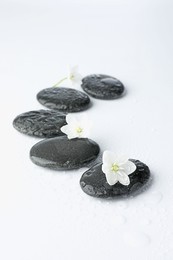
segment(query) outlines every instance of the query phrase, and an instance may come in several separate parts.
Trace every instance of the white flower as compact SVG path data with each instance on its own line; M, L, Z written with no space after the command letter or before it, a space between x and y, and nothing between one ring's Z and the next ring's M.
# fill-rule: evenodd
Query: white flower
M136 165L132 162L127 159L128 158L122 157L117 157L114 153L109 151L105 151L103 154L103 161L102 170L105 174L106 175L106 179L109 185L113 185L117 183L118 181L122 184L127 186L128 185L130 184L130 180L128 175L132 173L136 170Z
M66 80L67 80L73 85L77 84L80 85L81 85L82 81L82 77L80 73L78 71L78 67L77 65L72 67L70 66L69 65L69 70L67 75L55 84L54 87L57 87Z
M79 120L75 117L69 114L66 117L66 119L67 125L61 127L61 131L67 135L68 137L68 139L79 138L85 138L89 136L89 132L90 132L91 125L86 116L82 116L84 117L80 119L82 120Z
M72 67L70 65L68 75L67 77L70 82L74 85L76 84L81 85L82 81L82 77L80 73L78 71L78 67L77 65Z

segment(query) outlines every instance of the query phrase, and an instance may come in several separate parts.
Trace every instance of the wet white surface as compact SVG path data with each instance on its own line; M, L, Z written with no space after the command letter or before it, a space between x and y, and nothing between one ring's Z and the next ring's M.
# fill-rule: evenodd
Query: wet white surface
M173 79L172 75L173 59L172 39L173 21L172 15L173 5L170 0L158 1L140 1L132 0L112 1L96 0L80 1L28 0L24 1L16 0L0 0L0 46L0 80L1 100L0 104L1 128L0 213L0 260L46 260L97 259L101 260L112 259L169 260L173 258L173 227L172 223L173 215L173 208L172 204L173 192L172 186L173 180L172 168L173 126L172 114L173 108ZM12 122L15 116L23 112L42 108L35 98L38 91L54 84L66 73L68 63L73 64L79 64L81 73L85 76L91 73L105 73L117 77L126 85L127 93L123 98L113 101L104 101L93 99L93 107L86 112L93 123L92 139L99 143L102 150L106 149L129 155L130 158L137 158L149 165L152 173L152 185L144 192L135 197L110 201L92 198L83 193L79 185L80 176L85 169L71 172L58 172L40 168L30 162L29 155L29 150L39 139L31 138L18 133L12 126Z

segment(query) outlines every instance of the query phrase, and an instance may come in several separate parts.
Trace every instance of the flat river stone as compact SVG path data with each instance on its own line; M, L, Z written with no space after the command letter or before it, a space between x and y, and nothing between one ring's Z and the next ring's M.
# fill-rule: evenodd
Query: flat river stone
M107 75L99 74L93 74L87 76L82 79L82 84L81 86L86 93L95 98L99 99L103 99L107 100L111 99L115 99L119 97L123 94L124 90L124 85L117 79L113 77Z
M37 165L54 169L59 170L77 169L87 165L96 159L99 153L99 148L98 144L91 140L86 138L77 138L69 140L66 136L61 136L63 137L58 137L44 140L40 142L33 146L30 152L30 157L33 163Z
M48 88L41 91L37 94L37 98L40 103L48 108L66 112L77 112L85 110L89 107L90 101L90 99L87 94L84 93L75 89L59 87L50 87L52 88Z
M112 186L111 186L107 183L105 174L102 171L102 163L100 163L92 167L83 174L80 180L80 184L83 191L87 194L91 196L98 197L106 198L111 197L115 197L125 195L130 195L137 191L146 184L149 179L150 175L150 171L147 165L146 165L138 160L135 160L131 159L131 161L136 164L136 171L129 175L130 180L130 184L127 186L125 186L120 183L119 182Z
M37 111L32 111L24 113L19 115L14 119L13 124L14 128L20 132L28 135L33 136L44 138L59 136L61 136L65 134L61 132L60 128L64 125L66 124L66 115L65 113L49 110L35 110Z

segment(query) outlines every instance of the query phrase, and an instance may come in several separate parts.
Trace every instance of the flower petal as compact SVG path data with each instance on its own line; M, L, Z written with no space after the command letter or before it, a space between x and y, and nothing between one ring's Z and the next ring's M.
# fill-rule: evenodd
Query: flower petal
M106 179L109 185L111 186L115 185L118 181L118 175L113 173L109 174L106 174Z
M77 120L76 117L72 116L74 115L68 114L66 116L66 120L67 124L76 125L77 124Z
M111 172L110 174L106 174L106 179L108 184L111 186L115 185L118 181L118 175Z
M78 70L78 65L73 65L75 66L69 66L69 72L74 74L75 73L76 74Z
M112 174L111 167L110 169L109 165L105 164L102 164L102 171L106 174Z
M114 162L115 164L116 157L115 153L108 151L104 151L103 153L103 157L102 161L103 159L103 164L107 164L111 166Z
M83 120L78 120L78 118L70 114L69 113L66 117L66 119L67 125L63 126L61 129L61 131L67 135L69 139L76 138L76 137L81 138L87 138L89 134L90 130L87 126L87 119L85 123L85 121L86 117L83 117ZM80 129L81 129L81 131L77 131Z
M65 125L60 128L61 132L65 133L67 136L70 132L69 127L68 125Z
M81 128L91 130L92 126L92 123L91 122L85 114L81 119L80 124L81 124Z
M89 134L89 132L84 130L80 133L79 132L79 137L82 138L88 138Z
M82 81L82 76L79 74L73 76L75 77L71 79L71 83L75 85L76 84L81 85Z
M132 162L128 160L127 162L121 165L121 169L128 175L132 173L136 170L136 165Z
M130 184L130 180L128 176L125 172L121 171L119 171L117 172L118 180L122 185L128 186Z
M109 185L111 185L111 186L117 183L118 182L118 178L117 174L112 172L110 167L108 166L110 165L104 164L102 166L102 170L106 177L106 179Z
M117 164L120 165L125 164L128 160L129 158L128 157L124 155L119 155L121 156L117 156L116 161Z
M72 75L74 75L74 79L77 80L81 80L82 79L82 75L80 73L76 72Z
M71 83L73 86L78 85L80 86L82 83L82 81L80 80L71 80Z
M91 132L91 125L90 121L86 119L85 121L84 118L81 122L80 127L83 129L82 134L83 137L89 137Z
M68 139L73 139L78 137L78 136L72 133L71 133L69 134L68 135Z
M72 129L69 125L66 125L61 127L61 131L67 135L68 139L70 139L78 137L78 136L77 132Z

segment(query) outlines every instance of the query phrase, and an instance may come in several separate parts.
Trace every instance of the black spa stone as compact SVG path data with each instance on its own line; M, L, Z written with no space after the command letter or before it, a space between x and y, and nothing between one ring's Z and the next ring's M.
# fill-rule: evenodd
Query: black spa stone
M87 171L83 174L80 180L80 184L83 191L87 194L91 196L98 197L102 198L117 197L125 195L130 195L136 192L146 184L149 179L150 175L150 171L147 165L146 165L138 160L135 160L131 159L132 162L134 162L137 168L136 169L133 173L129 175L130 180L130 184L127 186L125 186L120 183L119 182L112 186L111 186L107 183L105 175L102 171L102 163L100 163L92 167Z
M50 87L52 88L48 88L41 91L37 94L37 98L40 103L48 108L66 112L77 112L85 110L89 107L90 101L90 99L87 94L84 93L75 89L59 87Z
M82 84L81 86L86 93L95 98L100 99L104 99L106 100L119 98L123 93L124 91L124 85L117 79L113 77L107 75L99 74L93 74L87 76L82 79Z
M13 124L14 128L20 132L31 136L34 136L42 138L46 138L65 135L61 132L60 128L64 125L66 124L66 114L61 112L49 110L35 110L37 111L32 111L21 114L14 119Z
M61 137L58 137L44 140L40 142L33 146L30 152L30 157L33 163L37 165L54 169L59 170L77 169L87 165L96 159L99 153L99 148L98 144L93 141L89 139L83 138L68 139L65 135Z

